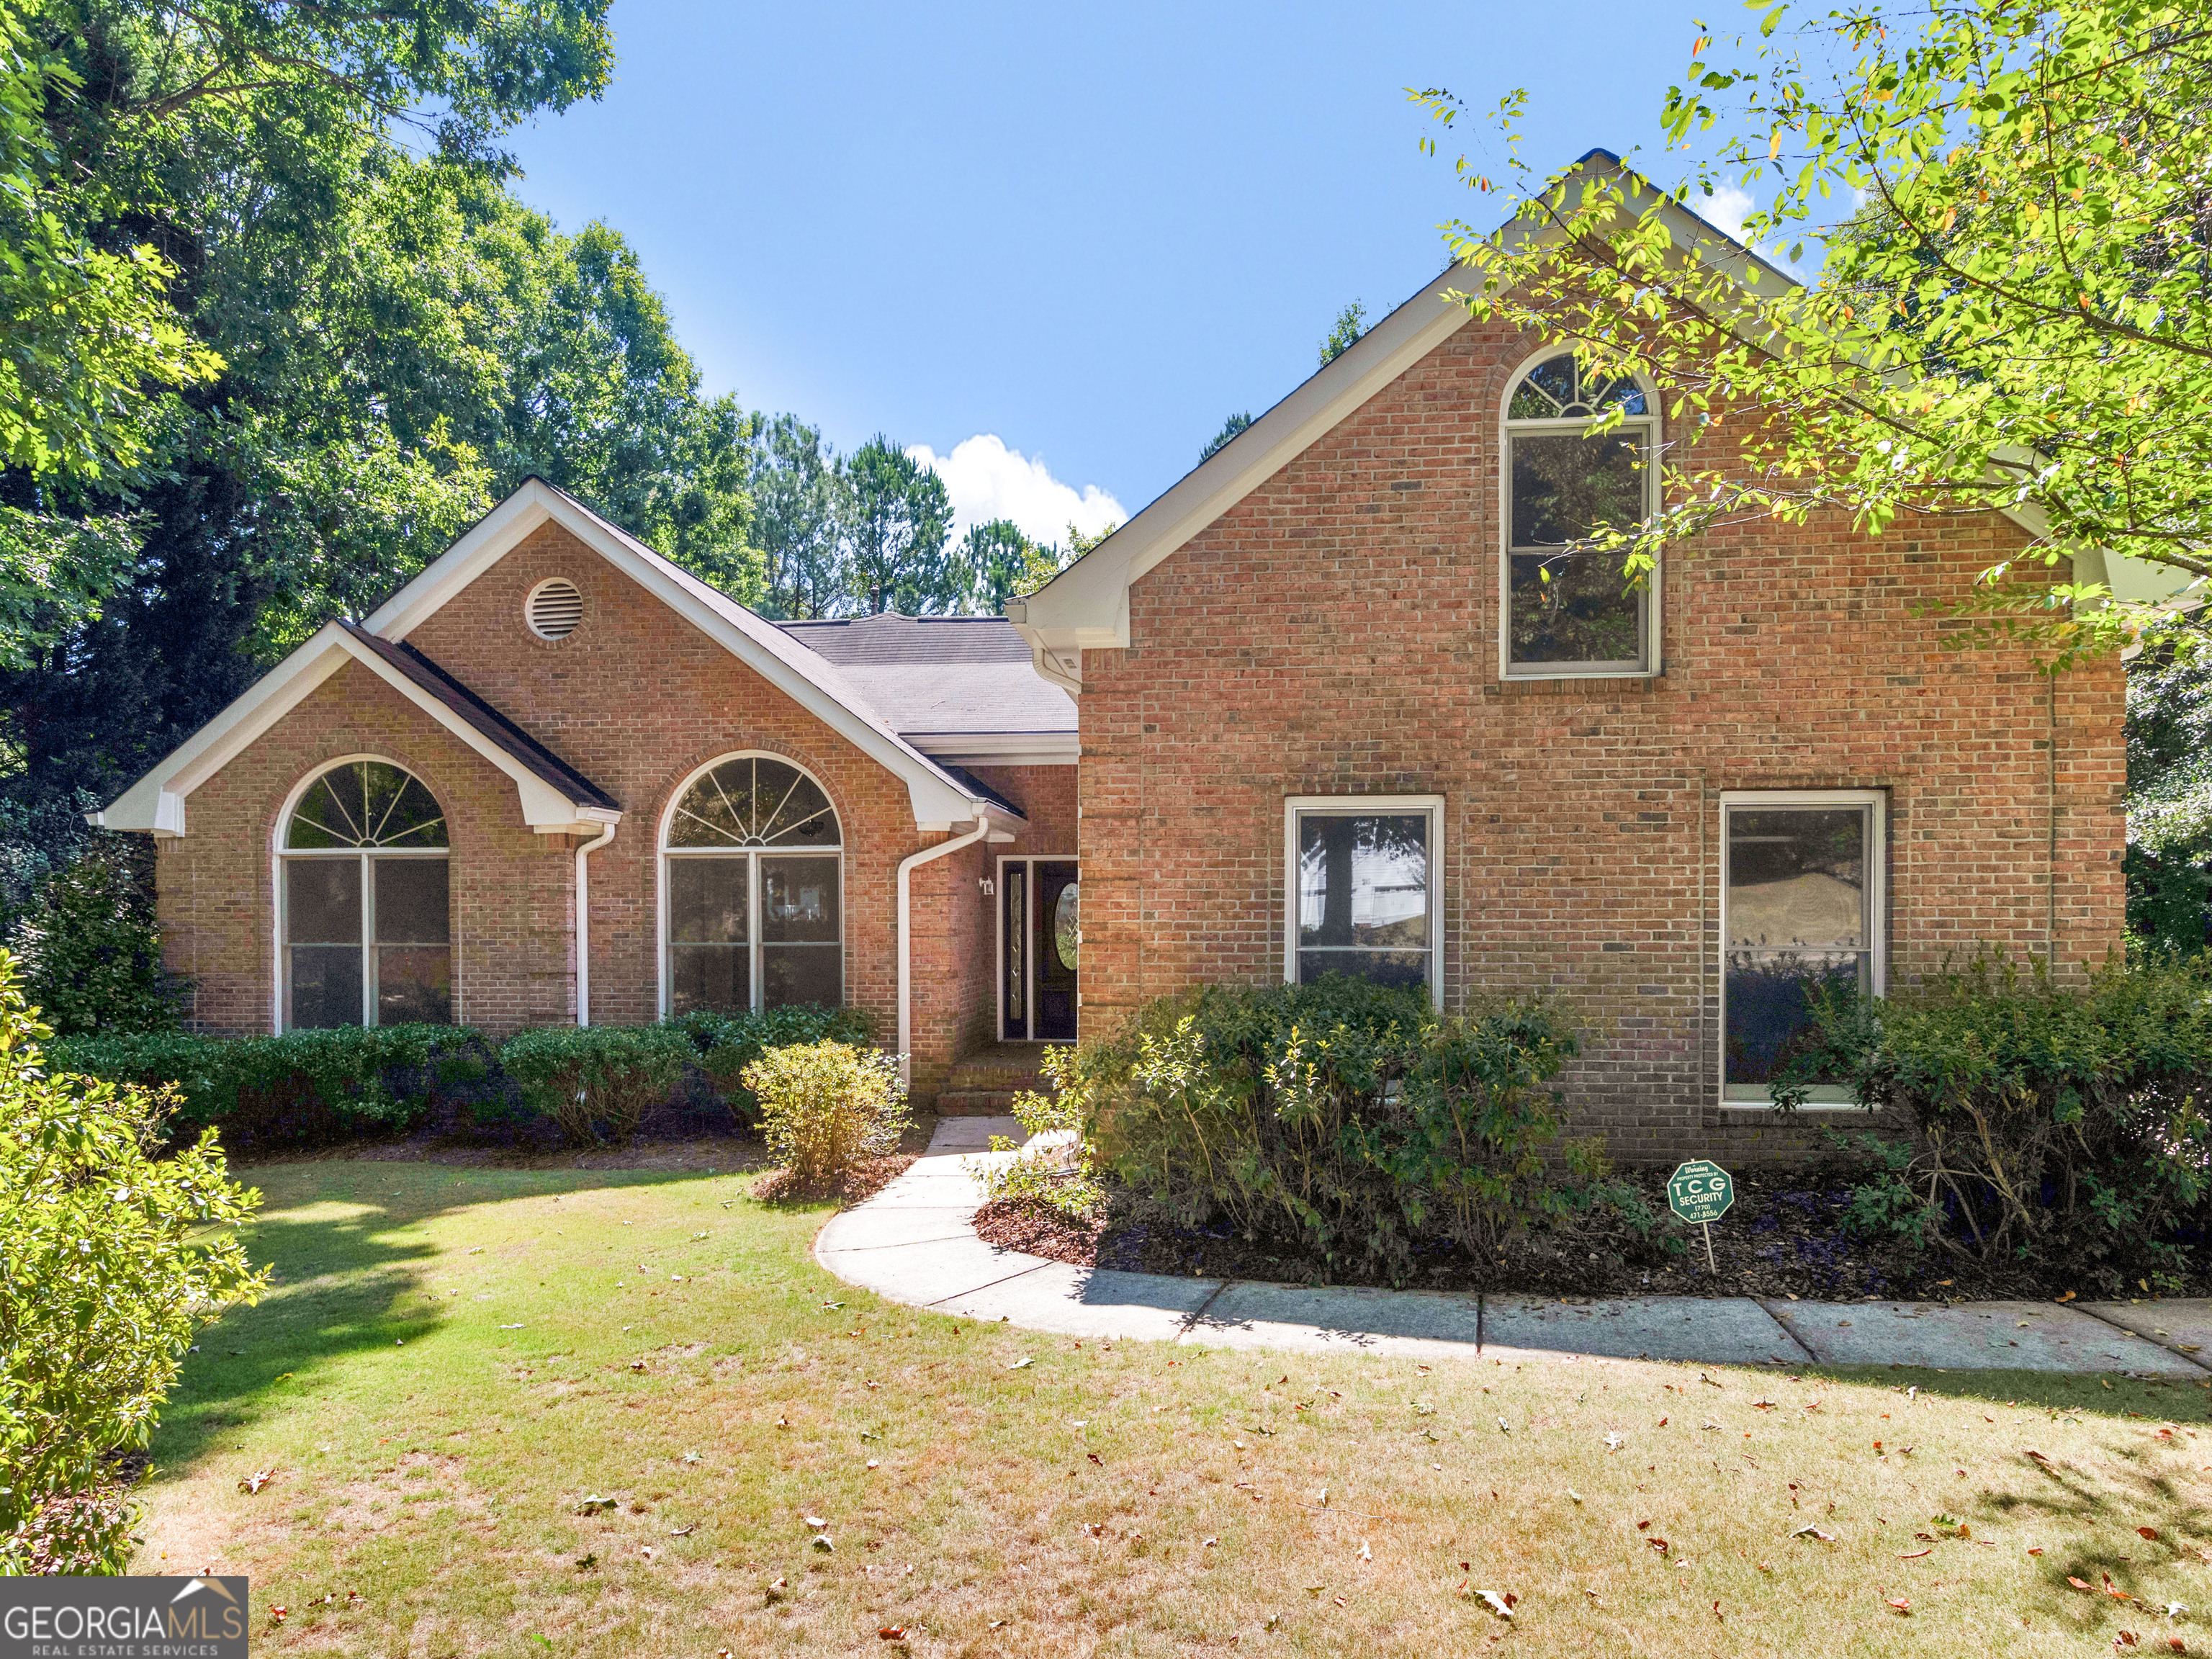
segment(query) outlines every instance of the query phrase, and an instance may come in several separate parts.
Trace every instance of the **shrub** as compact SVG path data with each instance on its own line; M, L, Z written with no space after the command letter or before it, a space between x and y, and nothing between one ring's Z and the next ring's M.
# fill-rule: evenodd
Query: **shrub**
M232 1300L252 1300L264 1283L230 1231L256 1208L259 1194L230 1183L212 1131L156 1160L163 1103L146 1090L43 1068L37 1037L13 960L0 950L0 1573L123 1571L129 1550L131 1512L91 1498L110 1454L145 1444L195 1327Z
M2117 1290L2127 1268L2172 1272L2212 1219L2212 958L2152 951L2132 963L2116 957L2079 984L2059 984L2039 959L2023 964L1988 951L1891 1000L1815 999L1815 1037L1778 1097L1795 1104L1812 1079L1844 1080L1869 1105L1899 1109L1919 1133L1916 1146L1890 1150L1887 1167L1854 1194L1859 1225L1991 1260L2079 1264Z
M570 1145L628 1139L647 1109L667 1098L694 1055L691 1043L678 1028L664 1024L642 1026L545 1027L525 1030L504 1041L499 1050L500 1063L519 1085L526 1105L556 1124Z
M872 1036L866 1015L856 1008L802 1005L735 1014L697 1011L677 1017L674 1022L694 1042L700 1072L741 1122L758 1122L759 1102L744 1081L744 1070L769 1049L830 1042L866 1046Z
M822 1191L842 1179L861 1161L895 1152L908 1125L905 1093L895 1057L847 1043L823 1042L768 1049L745 1068L742 1082L758 1099L764 1133L771 1153L783 1163L795 1188Z
M33 884L28 902L10 919L6 942L18 962L28 1000L51 1030L64 1036L87 1033L174 1030L187 982L163 969L149 872L137 867L138 854L119 836L102 833L77 848L74 858L49 870Z
M993 1163L963 1160L963 1168L976 1180L987 1200L1018 1200L1038 1204L1074 1218L1091 1218L1103 1209L1107 1194L1098 1177L1098 1147L1087 1137L1076 1105L1080 1092L1068 1085L1075 1064L1073 1050L1047 1048L1042 1066L1055 1091L1051 1097L1031 1091L1016 1095L1012 1114L1030 1137L1072 1132L1071 1138L1021 1149L1019 1157ZM988 1145L993 1153L1016 1152L1018 1146L1011 1138L994 1135Z
M148 1087L173 1085L177 1099L171 1129L191 1134L217 1125L233 1152L258 1144L308 1145L405 1133L428 1119L441 1093L483 1079L491 1068L490 1049L479 1034L468 1028L425 1024L300 1030L269 1036L224 1039L173 1032L75 1037L52 1045L56 1065L89 1075Z
M1595 1140L1557 1144L1562 1171L1548 1159L1562 1130L1559 1096L1542 1088L1577 1052L1577 1038L1543 1003L1514 1000L1462 1019L1437 1017L1423 994L1334 977L1319 984L1248 989L1216 987L1151 1005L1121 1037L1079 1048L1058 1085L1109 1167L1185 1225L1224 1218L1250 1237L1288 1232L1334 1261L1403 1274L1417 1236L1441 1233L1473 1254L1490 1254L1502 1237L1536 1224L1565 1229L1598 1204L1612 1205L1648 1234L1656 1219L1632 1188L1607 1181L1601 1146Z

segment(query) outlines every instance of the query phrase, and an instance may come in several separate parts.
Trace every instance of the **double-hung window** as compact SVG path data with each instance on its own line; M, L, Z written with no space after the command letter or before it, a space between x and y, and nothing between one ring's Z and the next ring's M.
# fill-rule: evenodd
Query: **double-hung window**
M1331 973L1392 985L1426 987L1440 1006L1442 798L1432 796L1290 797L1285 810L1286 871L1285 979L1310 984Z
M1590 547L1589 538L1599 528L1630 526L1649 517L1656 506L1656 412L1644 389L1630 379L1608 379L1589 373L1571 352L1540 361L1524 373L1508 398L1505 428L1506 542L1502 577L1501 668L1509 679L1655 673L1657 659L1656 572L1632 580L1624 574L1622 556ZM1594 433L1592 422L1618 411L1618 424Z
M1773 1084L1804 1044L1815 994L1880 995L1884 983L1885 796L1875 791L1728 793L1722 801L1722 1099L1741 1106L1766 1103ZM1816 1082L1809 1099L1819 1103L1850 1103L1850 1091L1832 1082Z

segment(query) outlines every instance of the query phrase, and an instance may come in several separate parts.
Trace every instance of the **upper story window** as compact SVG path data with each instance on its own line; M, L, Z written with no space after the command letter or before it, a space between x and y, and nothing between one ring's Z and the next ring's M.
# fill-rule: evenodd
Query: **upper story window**
M280 838L283 1024L289 1029L388 1024L406 1022L449 1023L452 1018L448 835L441 809L419 779L389 762L364 758L343 762L315 777L292 808Z
M836 813L817 782L787 762L765 755L738 755L716 763L692 779L671 808L662 840L665 1012L678 1014L698 1009L732 1012L807 1003L836 1006L843 1001L841 830Z
M1586 538L1600 526L1632 525L1648 516L1655 506L1657 418L1645 392L1633 379L1605 379L1587 372L1571 352L1549 356L1528 369L1512 390L1506 412L1507 544L1504 556L1503 671L1508 678L1647 674L1656 671L1657 629L1656 580L1628 583L1618 555L1591 550ZM1623 414L1620 426L1599 434L1589 431L1591 421L1616 408Z

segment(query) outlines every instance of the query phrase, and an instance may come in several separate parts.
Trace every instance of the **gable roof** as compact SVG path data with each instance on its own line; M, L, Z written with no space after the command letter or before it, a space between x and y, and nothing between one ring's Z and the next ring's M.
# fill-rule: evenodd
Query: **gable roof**
M1082 650L1129 646L1128 589L1432 351L1468 321L1467 311L1446 296L1464 280L1455 262L1095 548L1035 593L1008 604L1006 614L1030 647L1038 674L1072 691L1080 691ZM1725 270L1798 287L1790 273L1665 194L1611 152L1595 148L1577 160L1576 167L1619 176L1632 209L1657 205L1678 255ZM2139 562L2093 550L2075 555L2084 580L2106 580L2125 598L2130 586L2172 586ZM1523 216L1508 223L1508 240L1541 239L1559 234ZM2039 514L2031 508L1998 508L2032 534L2042 534Z
M185 834L185 799L325 681L352 662L362 665L514 781L525 821L535 830L556 831L618 821L623 814L614 799L413 647L383 641L349 622L328 623L92 819L101 827L178 837Z
M620 818L605 794L405 641L407 635L540 526L554 522L906 783L918 829L939 830L973 820L983 808L997 819L1018 817L1004 802L905 741L831 662L655 552L562 491L532 476L360 624L331 623L273 669L96 817L106 827L182 836L185 799L347 661L360 661L516 781L527 823L547 830Z
M386 661L415 684L450 708L485 739L514 758L533 774L579 804L619 812L619 803L410 644L387 642L350 621L339 623L349 635Z
M1077 708L1066 692L1036 672L1030 646L1003 617L912 617L892 613L871 617L780 623L781 629L831 662L909 744L947 764L1073 764L1079 756Z

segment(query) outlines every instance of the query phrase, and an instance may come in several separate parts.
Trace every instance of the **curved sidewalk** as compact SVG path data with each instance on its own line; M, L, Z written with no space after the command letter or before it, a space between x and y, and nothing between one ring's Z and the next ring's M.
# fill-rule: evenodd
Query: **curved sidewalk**
M2212 1388L2212 1300L2079 1304L1862 1302L1826 1304L1771 1298L1670 1297L1584 1298L1300 1286L1079 1267L986 1243L971 1226L981 1194L963 1164L988 1153L990 1135L1021 1136L1011 1117L943 1120L925 1157L871 1200L830 1219L815 1242L816 1260L842 1279L900 1303L949 1315L1090 1339L1133 1338L1233 1347L1496 1359L1584 1357L1794 1366L1892 1364L1952 1370L2002 1369L2168 1377Z

